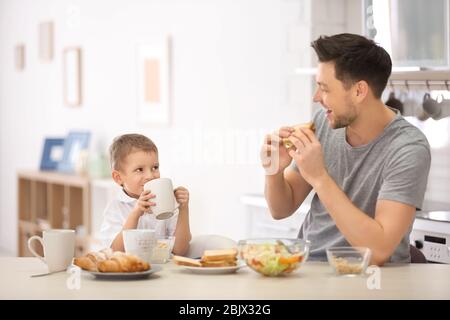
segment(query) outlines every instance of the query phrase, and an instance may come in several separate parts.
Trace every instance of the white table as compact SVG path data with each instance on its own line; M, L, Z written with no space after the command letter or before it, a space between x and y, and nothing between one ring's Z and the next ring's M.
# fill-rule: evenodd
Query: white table
M246 267L234 274L214 275L203 275L193 274L172 263L163 264L163 270L151 275L148 279L129 281L98 281L88 274L82 273L79 290L70 290L65 283L71 274L63 272L43 277L31 278L31 275L46 272L46 266L36 258L0 258L0 299L184 299L233 299L354 299L450 299L450 265L426 264L390 265L381 268L381 289L369 290L367 286L368 277L335 277L327 263L306 262L297 273L285 277L271 278L262 276Z

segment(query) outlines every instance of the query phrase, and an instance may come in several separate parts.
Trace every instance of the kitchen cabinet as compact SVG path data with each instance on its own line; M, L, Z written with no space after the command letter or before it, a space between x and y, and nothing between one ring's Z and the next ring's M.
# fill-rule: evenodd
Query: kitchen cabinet
M18 256L31 256L27 246L28 239L34 235L42 236L42 231L51 228L64 228L73 229L77 231L76 246L76 256L83 255L89 251L97 251L104 248L99 236L100 227L103 219L103 212L108 202L112 200L120 189L112 179L92 179L84 176L63 174L55 172L33 171L19 171L18 176ZM42 255L42 246L34 241L34 249Z
M54 172L32 171L20 171L17 176L18 184L18 256L30 256L32 252L29 252L27 245L28 238L34 235L42 236L42 231L53 228L56 229L60 228L73 229L77 231L76 255L82 255L88 250L90 237L90 182L88 178L80 176L63 174ZM40 245L36 245L36 251L42 254L42 249Z
M363 10L365 14L364 18L364 34L381 44L391 55L394 68L412 67L433 68L444 68L448 69L449 65L449 0L435 0L431 1L425 0L364 0Z

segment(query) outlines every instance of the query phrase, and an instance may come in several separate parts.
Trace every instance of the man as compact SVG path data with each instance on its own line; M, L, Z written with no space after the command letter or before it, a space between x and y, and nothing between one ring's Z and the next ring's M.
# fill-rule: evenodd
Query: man
M290 127L283 127L276 133L266 137L262 150L263 166L266 170L265 187L265 196L273 218L282 219L294 213L313 189L315 193L310 208L298 236L311 241L310 260L326 260L326 248L337 246L369 247L372 251L372 264L382 265L386 262L410 262L409 237L416 209L422 206L431 159L428 141L419 130L404 120L398 112L384 105L381 98L391 72L392 64L387 52L371 40L352 34L340 34L328 37L321 37L312 43L319 60L316 78L317 88L313 100L324 107L312 117L317 132L306 129L295 130ZM295 146L296 150L286 149L280 141L287 137Z

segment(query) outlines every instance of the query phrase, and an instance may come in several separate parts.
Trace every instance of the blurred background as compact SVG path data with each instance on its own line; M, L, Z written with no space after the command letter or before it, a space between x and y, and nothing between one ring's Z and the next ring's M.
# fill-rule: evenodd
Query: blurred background
M312 102L316 58L309 44L319 36L347 32L362 34L375 39L392 54L395 68L383 98L401 106L403 115L425 132L433 148L433 161L426 197L426 209L439 210L450 208L449 90L449 0L382 0L378 1L348 0L159 0L136 1L0 0L0 255L29 255L25 239L48 228L72 228L77 230L80 252L101 246L97 239L104 207L118 189L109 177L108 148L114 137L126 133L141 133L151 138L159 148L161 176L171 178L176 186L186 186L190 191L190 217L192 234L220 234L235 239L262 236L280 236L295 237L309 206L307 201L291 219L272 221L263 197L264 175L259 159L259 151L264 135L282 126L309 121L316 107Z

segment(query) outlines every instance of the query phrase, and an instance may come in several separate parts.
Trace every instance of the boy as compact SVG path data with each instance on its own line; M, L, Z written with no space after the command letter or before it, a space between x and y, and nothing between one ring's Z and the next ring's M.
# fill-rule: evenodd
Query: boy
M151 207L156 204L150 200L155 197L150 190L143 191L144 184L149 181L160 177L158 155L158 150L155 144L148 138L139 134L126 134L115 138L110 148L110 158L113 180L123 188L119 195L105 209L101 231L102 237L107 245L115 251L124 251L124 247L122 235L122 230L131 229L155 229L156 237L175 236L175 243L172 252L177 255L183 255L187 252L191 238L189 223L189 191L183 187L179 187L174 190L175 198L179 205L178 214L166 220L157 220L151 212Z

